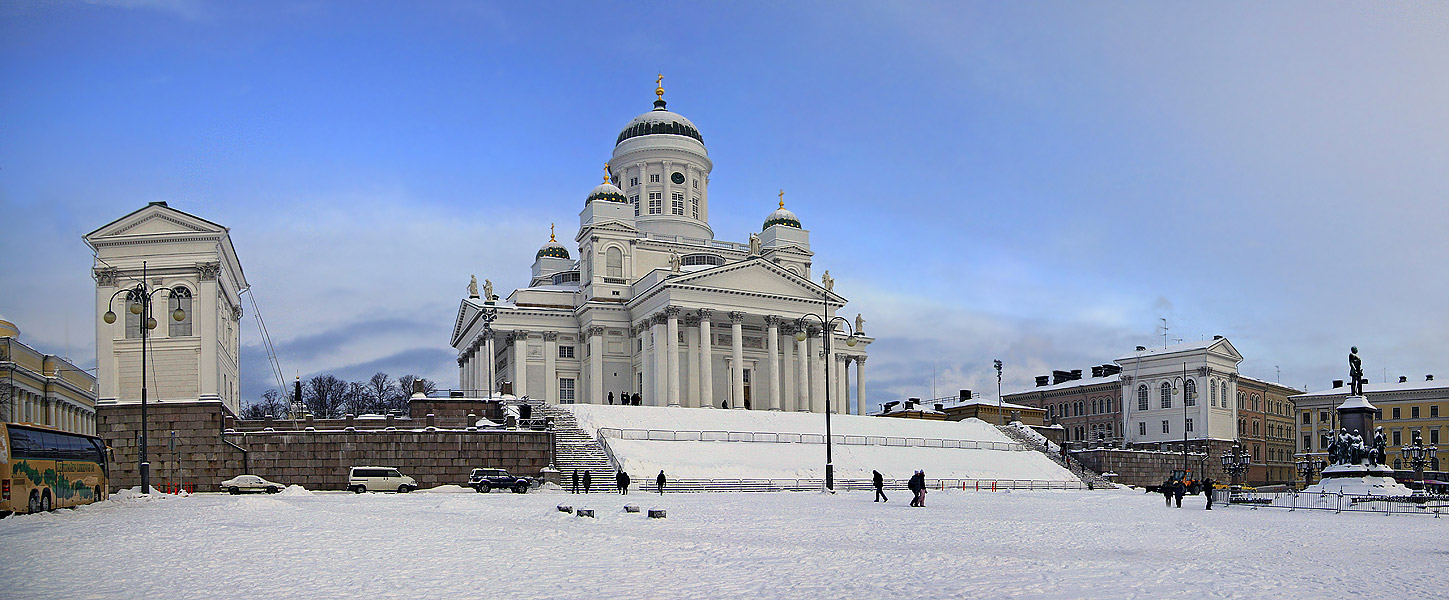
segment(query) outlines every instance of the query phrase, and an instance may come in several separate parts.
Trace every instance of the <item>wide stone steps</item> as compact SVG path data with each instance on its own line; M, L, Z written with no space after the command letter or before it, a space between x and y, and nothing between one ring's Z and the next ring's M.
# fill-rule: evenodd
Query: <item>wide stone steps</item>
M997 425L998 430L1010 438L1021 443L1026 447L1042 453L1059 465L1067 469L1079 478L1083 483L1095 488L1112 489L1116 487L1112 482L1099 474L1084 467L1078 462L1065 460L1057 453L1053 452L1046 446L1039 443L1033 438L1023 433L1013 426L1007 425Z
M555 466L560 472L560 483L567 491L572 489L574 472L579 473L581 487L583 473L588 471L591 481L591 491L614 491L616 471L608 456L594 437L579 427L571 411L557 406L542 405L537 408L544 416L553 418L555 441Z

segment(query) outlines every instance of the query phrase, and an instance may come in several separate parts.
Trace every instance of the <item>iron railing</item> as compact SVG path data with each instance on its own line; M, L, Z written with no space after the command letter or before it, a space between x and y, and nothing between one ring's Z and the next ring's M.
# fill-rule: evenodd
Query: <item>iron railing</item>
M1442 512L1449 512L1449 495L1378 496L1350 495L1339 493L1332 493L1297 491L1279 492L1254 492L1235 490L1214 490L1214 501L1233 506L1245 506L1253 508L1277 508L1291 510L1329 510L1335 512L1363 512L1393 514L1432 514L1437 519Z
M824 434L726 431L687 431L605 428L598 428L599 438L614 438L626 440L663 441L720 441L725 442L825 444ZM1028 450L1022 443L1012 442L881 436L845 435L832 435L832 443L843 445L976 449L1019 452Z

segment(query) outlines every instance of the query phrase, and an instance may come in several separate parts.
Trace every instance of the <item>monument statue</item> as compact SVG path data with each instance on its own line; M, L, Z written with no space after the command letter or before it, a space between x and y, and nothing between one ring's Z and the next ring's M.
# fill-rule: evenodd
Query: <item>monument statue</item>
M1350 394L1354 396L1359 396L1363 395L1363 373L1361 360L1357 355L1357 347L1351 347L1351 351L1348 359L1350 367L1349 380L1350 378Z
M859 312L855 319L855 325L856 333L863 334L865 321Z
M478 298L479 296L478 284L477 283L476 276L470 276L470 282L468 287L469 293L469 298Z
M1372 464L1386 464L1386 437L1381 426L1376 426L1373 441L1373 446L1371 450L1370 457Z
M759 236L753 233L749 237L749 255L754 256L761 254L761 242Z
M680 273L682 262L680 257L677 252L671 251L669 258L670 269L672 273Z
M493 285L490 280L485 279L484 288L484 297L485 301L493 301L495 298L493 294Z
M828 291L833 291L834 280L830 277L828 269L827 271L826 269L822 275L822 284L824 288Z

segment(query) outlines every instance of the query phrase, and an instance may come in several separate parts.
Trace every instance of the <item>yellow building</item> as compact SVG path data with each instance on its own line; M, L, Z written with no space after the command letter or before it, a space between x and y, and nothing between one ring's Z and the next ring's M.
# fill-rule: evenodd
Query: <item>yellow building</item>
M38 351L19 341L19 329L12 323L0 316L0 421L38 424L78 433L95 434L96 378L63 358Z

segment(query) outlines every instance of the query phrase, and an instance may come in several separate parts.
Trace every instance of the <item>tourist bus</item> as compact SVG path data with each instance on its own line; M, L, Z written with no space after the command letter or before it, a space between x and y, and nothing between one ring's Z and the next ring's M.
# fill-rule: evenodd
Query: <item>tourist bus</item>
M51 428L26 424L0 423L0 518L16 513L34 513L83 504L106 498L108 468L105 443L98 437L65 432Z

